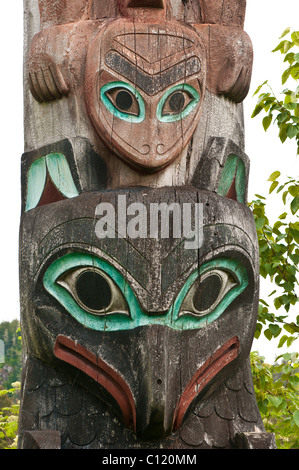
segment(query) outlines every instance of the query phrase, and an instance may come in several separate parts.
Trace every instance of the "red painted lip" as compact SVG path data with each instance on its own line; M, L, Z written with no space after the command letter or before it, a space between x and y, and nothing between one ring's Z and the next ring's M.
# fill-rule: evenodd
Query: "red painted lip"
M87 374L107 390L117 402L122 412L125 426L134 430L136 429L136 413L134 401L132 393L128 385L120 375L101 359L76 342L60 334L56 339L54 347L54 353L56 357L72 365Z
M200 367L187 386L182 395L177 405L176 410L174 415L173 428L174 431L180 427L183 421L185 414L193 400L200 392L223 368L237 357L239 352L239 340L237 336L235 336L228 341L220 348Z

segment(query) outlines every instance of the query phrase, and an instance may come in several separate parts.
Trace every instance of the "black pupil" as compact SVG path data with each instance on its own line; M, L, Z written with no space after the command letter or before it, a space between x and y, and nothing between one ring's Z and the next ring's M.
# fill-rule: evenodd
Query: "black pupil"
M181 111L184 108L185 100L184 94L181 92L177 92L173 93L169 100L169 106L171 110L172 111L177 113Z
M209 309L216 301L219 296L221 289L222 285L222 281L219 276L214 274L207 277L200 283L194 295L193 302L195 308L199 311L204 311Z
M98 272L88 271L83 273L79 276L77 280L76 285L77 294L81 302L88 308L96 311L105 309L110 305L112 297L111 291L110 287L108 283Z
M116 98L116 105L119 110L125 111L129 110L132 107L133 103L133 99L130 93L126 91L122 90L118 92Z

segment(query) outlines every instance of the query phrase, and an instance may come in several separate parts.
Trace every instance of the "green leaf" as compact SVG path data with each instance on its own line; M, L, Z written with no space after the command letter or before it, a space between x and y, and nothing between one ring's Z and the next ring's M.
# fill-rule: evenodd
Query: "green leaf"
M269 327L270 330L273 336L274 337L280 336L279 335L282 330L279 326L274 324L270 324Z
M280 123L286 122L288 120L289 116L289 115L288 111L283 111L283 112L278 114L277 117L277 121Z
M286 131L287 136L291 139L295 137L296 136L298 131L297 130L297 126L291 125L293 124L288 124Z
M282 77L282 84L285 84L290 76L291 74L291 66L283 72Z
M254 110L251 116L251 118L253 118L257 116L263 109L263 106L259 105L257 105Z
M298 378L295 374L294 376L290 376L289 381L294 389L297 390L299 390L299 376Z
M299 427L299 410L296 410L293 415L293 420L297 427Z
M289 27L287 28L286 28L280 37L280 39L281 39L288 34L291 30L291 28Z
M279 137L282 143L284 143L287 138L287 134L286 132L287 126L284 124L283 124L280 126Z
M291 203L291 210L292 214L296 214L297 210L298 212L299 206L299 196L295 197Z
M291 34L291 38L293 42L296 46L299 46L299 31L296 31Z
M283 203L286 204L286 199L289 193L287 189L283 194L282 197Z
M265 337L270 341L272 338L273 337L271 332L270 329L266 329L264 332Z
M289 324L285 324L284 327L284 328L288 333L293 334L299 332L299 327L293 323Z
M257 217L255 221L256 227L256 229L259 230L264 226L267 221L268 220L264 217L258 217L258 219Z
M289 192L294 198L298 196L299 196L299 185L293 185L291 186L290 186L288 190L289 190Z
M283 335L280 339L278 346L278 348L281 348L287 340L288 338L288 336L287 335Z
M253 96L254 96L259 93L259 92L264 85L267 84L268 80L265 81L259 86L258 87L254 93Z
M299 255L297 254L289 254L290 259L297 265L299 265Z
M283 402L283 398L281 397L269 395L267 395L267 397L270 403L276 408L278 408L282 403Z
M294 45L294 43L287 40L283 40L285 41L281 41L278 45L272 52L280 51L282 54L286 54L290 48L291 49Z
M274 181L281 175L280 171L276 171L272 173L268 179L268 181Z
M295 63L295 64L291 66L291 73L292 79L293 77L296 81L299 77L299 64L297 63Z
M269 192L270 195L275 189L278 185L280 183L277 181L273 181L273 182L270 187Z
M286 353L284 354L283 354L282 358L283 356L283 358L286 362L290 361L292 357L291 353Z
M263 126L265 131L267 131L267 130L271 124L273 117L273 115L272 114L265 116L262 122Z

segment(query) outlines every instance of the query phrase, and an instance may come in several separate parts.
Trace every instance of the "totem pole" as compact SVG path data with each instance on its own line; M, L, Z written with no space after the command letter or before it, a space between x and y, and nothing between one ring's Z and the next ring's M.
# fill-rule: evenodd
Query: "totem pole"
M22 211L20 237L21 324L24 348L19 448L108 449L133 449L275 448L274 437L264 431L253 388L249 357L256 324L259 293L258 245L253 217L246 205L250 161L244 152L243 101L249 89L253 54L250 39L243 30L246 0L25 0L25 152L22 159Z

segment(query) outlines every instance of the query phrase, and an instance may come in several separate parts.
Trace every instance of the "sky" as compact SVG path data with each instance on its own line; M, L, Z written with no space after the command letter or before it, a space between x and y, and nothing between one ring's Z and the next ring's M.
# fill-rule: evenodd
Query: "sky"
M23 0L14 0L14 7L12 12L11 2L2 2L0 35L2 70L0 75L1 103L1 149L0 172L2 179L0 186L1 215L0 238L1 253L0 288L1 299L0 322L13 320L20 317L18 270L18 243L21 193L20 174L20 162L23 151L23 55ZM254 51L254 64L251 88L244 104L246 146L245 150L251 161L251 170L249 186L249 200L253 200L255 193L267 196L269 185L266 180L273 171L278 170L284 175L298 176L299 156L297 159L295 140L281 144L277 136L277 128L272 127L265 133L261 124L261 116L250 119L257 99L252 96L258 85L268 79L277 95L286 87L281 85L281 76L285 66L282 61L280 53L271 52L278 43L282 32L288 27L299 31L299 0L247 0L247 12L245 28L253 43ZM254 342L253 349L265 356L268 361L272 361L281 350L277 351L273 342L266 340ZM270 218L281 214L278 198L270 206ZM268 283L261 282L261 297L266 299L266 292L270 292Z

